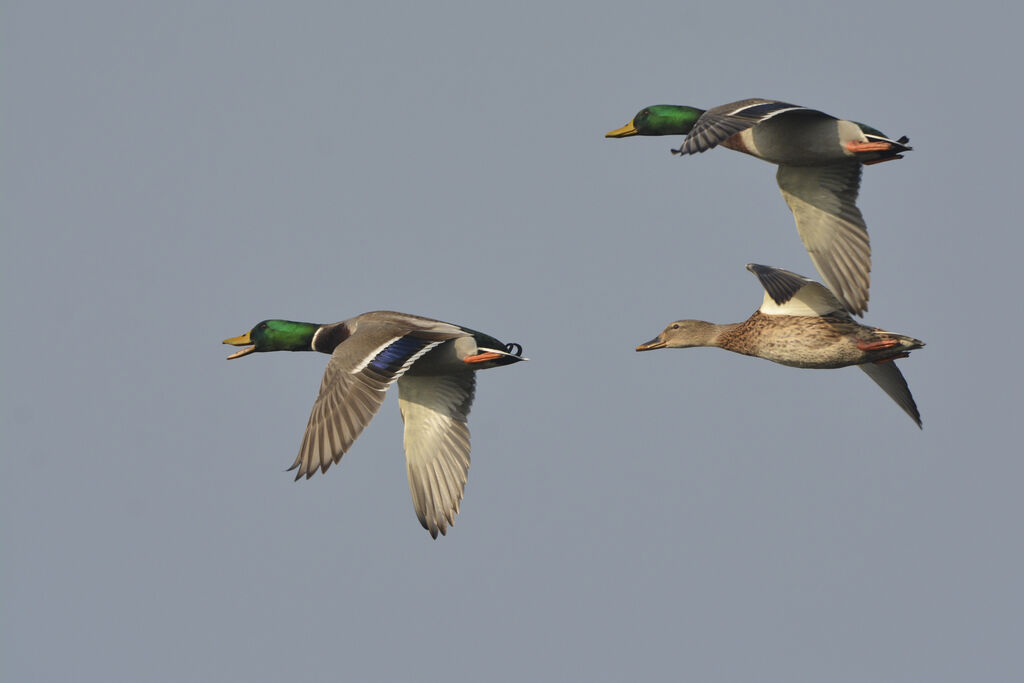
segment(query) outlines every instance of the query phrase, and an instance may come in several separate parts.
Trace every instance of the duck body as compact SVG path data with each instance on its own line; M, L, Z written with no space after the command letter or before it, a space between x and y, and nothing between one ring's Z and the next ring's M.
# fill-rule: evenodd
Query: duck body
M261 351L315 351L331 355L295 462L290 469L297 469L296 479L311 477L318 469L323 473L349 449L381 405L388 386L398 383L400 406L405 427L405 449L409 482L417 517L433 537L444 534L458 512L469 469L470 449L467 419L475 392L475 371L525 361L517 344L504 345L493 337L467 328L420 316L390 311L373 311L340 322L323 325L283 320L263 320L247 334L225 340L226 345L249 346L228 357L235 358Z
M747 320L723 331L717 338L714 346L745 355L758 357L791 367L821 369L832 369L899 358L907 351L922 347L923 343L916 339L859 324L847 316L787 316L767 315L758 310ZM870 350L888 339L898 342L895 346Z
M797 368L832 369L856 365L866 372L920 427L922 419L906 382L893 360L908 357L910 351L923 347L924 342L911 337L860 324L852 319L832 292L819 283L794 273L773 267L750 264L747 268L758 277L765 289L764 301L759 309L744 322L719 324L696 320L679 320L668 325L658 337L638 346L636 351L711 346Z
M847 145L851 142L867 142L867 137L857 124L810 110L801 111L773 118L732 135L721 142L723 147L745 153L776 165L818 166L851 161L863 161Z
M793 215L801 238L818 271L848 313L860 315L866 312L870 280L871 251L866 225L856 204L863 165L902 158L902 152L911 150L906 136L894 141L871 126L837 118L820 111L779 101L753 98L705 110L678 105L654 105L643 110L626 126L609 132L605 137L627 137L635 135L687 135L680 147L671 152L683 155L699 154L720 145L778 165L777 184Z
M466 359L488 353L490 349L505 350L507 345L489 335L466 328L461 328L463 335L447 341L431 349L407 370L406 375L431 376L455 372L464 372L467 366ZM511 364L525 359L510 353L497 358L475 361L471 370L476 371Z
M746 153L774 164L806 166L818 166L854 160L864 164L899 158L898 153L912 149L905 145L907 140L892 140L876 129L853 121L839 119L821 111L780 101L753 98L715 107L704 112L694 122L680 148L672 151L679 154L702 153L718 145Z

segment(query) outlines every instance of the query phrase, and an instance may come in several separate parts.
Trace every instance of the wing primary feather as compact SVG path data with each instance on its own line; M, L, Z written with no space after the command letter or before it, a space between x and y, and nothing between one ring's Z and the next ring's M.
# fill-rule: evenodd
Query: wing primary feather
M907 413L919 428L923 429L922 419L906 380L893 361L879 363L867 363L859 366L875 383Z

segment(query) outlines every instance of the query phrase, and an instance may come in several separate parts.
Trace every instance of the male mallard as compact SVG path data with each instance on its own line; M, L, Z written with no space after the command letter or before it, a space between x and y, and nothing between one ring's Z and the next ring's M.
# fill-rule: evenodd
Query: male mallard
M830 290L817 282L785 270L750 263L746 268L758 277L765 290L763 302L759 309L743 323L717 324L694 320L682 320L671 323L658 337L637 347L637 352L656 349L712 346L794 367L807 368L835 368L857 365L873 380L921 427L921 418L906 381L893 361L908 356L910 351L924 346L924 341L862 325L852 319Z
M470 463L470 444L467 420L475 389L475 371L522 361L522 348L516 344L505 345L490 336L467 328L419 316L388 311L374 311L337 323L323 325L281 320L264 320L246 334L224 340L225 344L248 347L229 355L229 359L266 351L317 351L331 355L295 462L290 469L299 469L295 479L312 476L318 468L324 472L341 458L381 406L387 388L397 380L401 413L405 426L404 438L409 484L418 519L434 538L445 532L459 510Z
M778 165L777 183L795 218L798 231L818 271L847 311L860 315L866 312L870 279L870 243L862 214L855 204L859 188L862 165L902 158L901 152L910 151L907 136L894 141L872 127L788 103L762 99L748 99L706 110L676 105L654 105L641 110L628 125L605 134L614 138L638 135L687 135L681 146L672 153L695 154L722 145Z

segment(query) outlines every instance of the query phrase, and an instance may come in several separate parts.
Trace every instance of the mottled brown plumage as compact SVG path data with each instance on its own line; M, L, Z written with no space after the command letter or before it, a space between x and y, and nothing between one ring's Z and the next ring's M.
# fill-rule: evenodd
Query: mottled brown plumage
M908 350L924 345L919 340L859 324L847 315L809 316L790 316L768 315L757 310L745 321L728 327L718 335L715 346L742 354L764 358L788 366L806 368L837 368L898 358ZM885 340L897 340L899 346L875 351L858 348L858 342L876 342Z
M921 426L920 415L906 382L893 361L907 356L910 351L924 346L924 342L914 338L863 325L853 320L833 294L821 284L782 269L752 264L746 267L758 277L765 289L764 303L745 322L718 324L695 320L679 320L668 325L658 337L637 347L637 351L704 346L716 347L794 367L826 369L858 365Z

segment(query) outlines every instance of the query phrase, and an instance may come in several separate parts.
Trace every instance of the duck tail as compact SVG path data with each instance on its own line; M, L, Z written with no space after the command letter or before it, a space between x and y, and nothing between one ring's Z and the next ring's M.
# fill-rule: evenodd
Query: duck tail
M898 341L902 350L906 352L924 347L925 346L925 342L915 338L908 336L881 331L879 331L883 337L890 339L894 339Z

